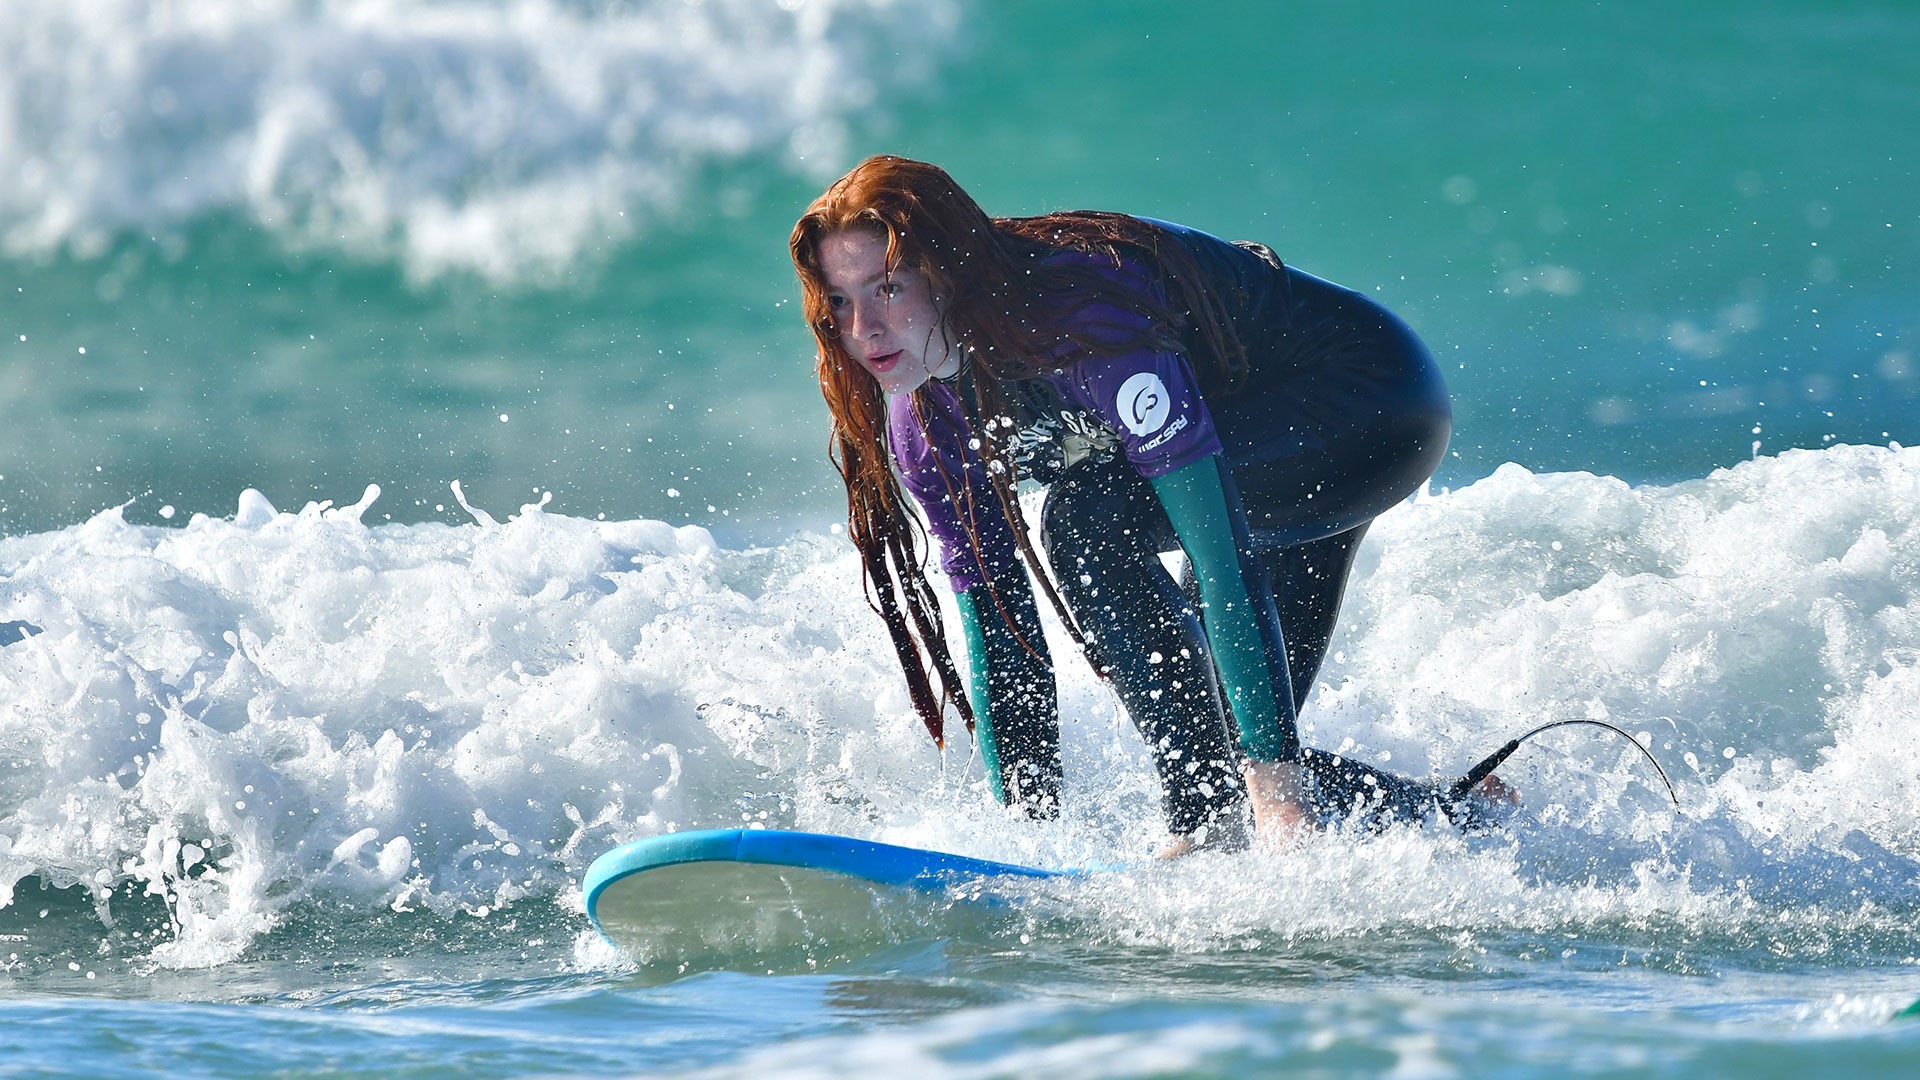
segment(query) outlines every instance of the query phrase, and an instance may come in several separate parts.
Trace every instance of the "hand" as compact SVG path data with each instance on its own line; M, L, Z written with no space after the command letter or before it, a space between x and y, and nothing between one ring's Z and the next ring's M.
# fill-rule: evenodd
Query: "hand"
M1273 850L1286 847L1310 826L1313 820L1305 799L1305 774L1300 762L1263 762L1247 761L1243 767L1254 824L1256 846Z

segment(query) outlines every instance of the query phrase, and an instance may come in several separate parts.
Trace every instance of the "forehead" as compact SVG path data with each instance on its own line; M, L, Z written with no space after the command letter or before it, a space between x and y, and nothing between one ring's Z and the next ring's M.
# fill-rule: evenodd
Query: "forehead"
M886 241L884 237L862 230L848 230L829 234L818 243L818 261L823 276L830 287L845 289L863 286L886 276Z

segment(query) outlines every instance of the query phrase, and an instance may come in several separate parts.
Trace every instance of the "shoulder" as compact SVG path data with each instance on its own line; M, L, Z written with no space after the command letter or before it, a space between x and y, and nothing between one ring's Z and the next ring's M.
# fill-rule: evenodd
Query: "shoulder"
M904 463L923 457L929 452L928 426L921 414L931 410L917 409L913 395L899 395L887 398L887 439L896 459Z
M1116 431L1130 461L1143 476L1153 478L1222 448L1202 391L1185 354L1173 351L1142 350L1110 357L1092 358L1068 370L1072 395L1100 416Z

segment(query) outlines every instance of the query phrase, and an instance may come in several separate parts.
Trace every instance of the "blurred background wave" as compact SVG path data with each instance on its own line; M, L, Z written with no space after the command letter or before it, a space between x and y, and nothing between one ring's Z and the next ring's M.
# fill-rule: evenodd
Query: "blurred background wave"
M478 504L508 510L549 490L565 514L704 523L724 539L775 539L840 512L783 243L792 219L822 184L870 152L893 151L940 161L996 214L1086 206L1136 211L1270 244L1289 262L1375 294L1410 318L1444 362L1458 401L1454 455L1439 480L1456 486L1506 463L1670 481L1788 447L1914 440L1920 381L1914 346L1920 229L1915 200L1920 98L1912 92L1920 13L1879 4L1563 5L1542 13L1373 1L1358 11L1236 2L1180 12L1143 4L808 0L174 3L0 0L0 346L0 529L16 534L60 527L122 502L135 523L198 511L228 516L248 485L286 506L386 488L376 519L464 520L447 489L458 478Z

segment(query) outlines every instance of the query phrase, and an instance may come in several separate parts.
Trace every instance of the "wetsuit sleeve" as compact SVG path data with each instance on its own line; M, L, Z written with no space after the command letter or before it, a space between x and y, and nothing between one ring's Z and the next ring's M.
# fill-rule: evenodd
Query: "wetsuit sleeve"
M1152 478L1222 451L1222 444L1187 353L1174 347L1169 336L1150 316L1104 299L1065 306L1059 326L1068 335L1050 357L1051 370L1042 372L1063 394L1104 421L1116 436L1130 462L1143 477ZM1063 253L1048 261L1061 265L1079 264L1111 278L1115 286L1165 305L1168 300L1157 276L1136 260L1125 260L1116 266L1081 253Z
M1240 552L1248 546L1221 479L1218 457L1207 457L1150 480L1190 560L1200 588L1204 623L1215 664L1237 725L1239 746L1250 759L1263 762L1295 760L1299 755L1296 716L1282 643L1276 640L1269 646L1261 631L1260 607L1248 590Z
M983 583L956 594L966 649L968 694L976 719L976 733L990 785L999 803L1016 807L1032 818L1057 817L1062 773L1056 689L1050 658L1039 624L1032 592L1022 575L1002 578L992 589Z
M1075 395L1113 427L1129 461L1142 476L1150 479L1221 452L1223 447L1186 354L1144 349L1122 355L1089 359L1073 369Z

